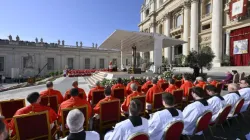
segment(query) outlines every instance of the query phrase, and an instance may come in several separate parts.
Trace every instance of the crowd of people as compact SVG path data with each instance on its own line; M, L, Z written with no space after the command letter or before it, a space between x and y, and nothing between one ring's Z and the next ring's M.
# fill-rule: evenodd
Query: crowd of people
M30 112L37 112L48 111L50 123L53 124L54 121L61 123L62 113L62 109L87 105L88 109L88 118L97 118L100 113L100 103L114 100L118 100L112 94L115 88L124 88L125 99L121 106L121 112L128 115L128 118L116 124L113 129L105 134L104 139L107 140L125 140L132 134L139 132L147 133L152 140L158 140L163 139L164 128L171 123L177 120L182 120L184 123L183 135L192 135L195 129L197 119L206 111L211 111L213 115L212 116L211 122L215 121L221 109L223 109L227 104L232 106L231 116L235 106L238 101L243 98L245 102L241 110L242 112L246 111L250 103L250 79L242 79L238 85L231 82L228 86L229 93L223 96L221 96L216 87L219 82L210 78L208 78L206 83L202 77L197 77L195 82L190 81L189 76L183 75L181 87L175 86L176 80L174 76L168 81L169 85L166 89L162 89L161 85L167 82L162 76L154 77L147 77L145 82L142 86L137 82L133 76L130 77L131 81L126 85L122 85L122 79L118 78L116 84L111 87L101 87L99 80L96 84L96 87L92 88L86 96L85 90L78 87L78 82L74 81L71 88L65 93L63 97L60 91L53 89L53 82L47 82L46 85L47 89L39 93L35 91L27 96L27 101L31 104L16 111L15 115L19 115L26 114ZM66 139L71 140L83 138L84 139L100 139L99 133L92 131L84 131L83 128L84 121L90 121L85 119L81 111L76 109L69 112L66 122L70 132ZM165 108L150 115L150 118L144 118L139 115L142 109L142 102L132 98L137 96L146 95L146 109L151 111L152 107L153 97L155 93L162 93L162 103ZM183 89L184 98L191 94L194 99L194 101L181 110L177 109L175 105L175 98L172 92L179 89ZM40 105L41 97L48 96L53 96L57 96L59 107L58 112L56 112L48 106ZM95 105L92 104L93 92L99 90L104 90L105 98L101 100ZM16 134L14 120L12 119L9 123L5 121L5 125L13 137ZM4 123L0 122L0 139L5 136ZM139 86L141 86L141 91L137 90ZM192 88L192 92L189 93L189 88ZM201 136L202 132L196 134ZM211 97L206 98L206 94Z

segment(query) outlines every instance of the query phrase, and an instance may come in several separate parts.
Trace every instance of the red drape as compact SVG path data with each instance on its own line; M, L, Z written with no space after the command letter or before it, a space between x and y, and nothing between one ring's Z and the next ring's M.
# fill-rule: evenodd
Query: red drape
M249 43L250 39L250 26L249 26L247 27L246 27L238 29L231 31L230 38L230 53L231 65L234 66L248 66L248 63L250 63L250 41ZM241 40L245 40L243 39L248 39L248 53L246 54L238 54L234 55L233 52L234 46L233 48L234 44L234 41Z

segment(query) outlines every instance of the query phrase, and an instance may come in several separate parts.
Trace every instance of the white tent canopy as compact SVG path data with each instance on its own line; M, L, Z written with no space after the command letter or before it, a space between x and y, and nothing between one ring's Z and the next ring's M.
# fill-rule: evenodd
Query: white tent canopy
M167 36L155 33L148 33L132 31L119 30L115 30L100 46L99 48L111 49L120 50L124 52L131 52L132 50L131 46L136 46L138 52L146 52L154 50L154 42L155 38L162 38L163 42L162 47L164 48L182 44L186 43L186 42L181 40L168 37Z

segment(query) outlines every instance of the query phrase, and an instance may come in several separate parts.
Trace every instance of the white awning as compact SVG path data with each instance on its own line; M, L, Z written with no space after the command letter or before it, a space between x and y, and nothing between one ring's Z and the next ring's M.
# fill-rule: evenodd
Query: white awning
M131 47L135 45L137 47L137 51L144 52L146 52L154 50L154 39L155 37L159 37L163 38L163 48L179 45L186 43L185 41L168 37L167 36L155 33L148 33L132 31L116 30L101 44L99 48L111 49L120 50L126 52L131 52L132 50L132 48ZM121 42L123 47L121 48Z

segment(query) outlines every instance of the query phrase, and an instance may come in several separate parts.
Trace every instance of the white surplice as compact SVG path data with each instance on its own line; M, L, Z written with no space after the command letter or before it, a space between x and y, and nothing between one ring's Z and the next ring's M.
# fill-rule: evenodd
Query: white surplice
M187 135L192 135L195 129L196 125L196 123L198 119L201 115L203 115L204 112L208 111L212 111L212 109L210 105L205 106L199 101L195 101L195 102L190 104L184 108L183 112L184 124L184 129L182 133L182 134ZM201 132L200 132L195 135L200 135L203 133Z
M117 124L116 125L113 131L111 131L107 133L106 134L104 138L104 140L127 140L129 136L130 136L135 133L140 132L148 133L148 120L142 117L141 116L142 120L142 125L134 127L132 123L129 119L123 121Z
M209 99L207 101L211 107L212 109L212 114L213 112L212 120L210 121L214 122L218 116L219 115L219 111L224 107L226 106L226 104L225 100L221 100L219 97L215 96L214 96Z
M94 131L85 131L86 135L86 136L85 140L100 140L100 137L98 133ZM59 140L67 140L67 136L62 139Z
M242 112L246 111L250 103L250 88L243 88L239 90L239 92L241 96L244 100L244 104L241 110L241 112Z
M157 112L153 114L153 115L150 119L148 123L149 123L149 132L150 140L163 140L163 134L166 127L168 125L172 122L179 120L183 120L183 116L181 111L180 110L176 110L178 111L178 116L174 116L174 118L171 113L166 109Z
M232 116L230 114L232 114L235 108L236 103L239 101L240 97L238 94L234 93L229 93L223 96L223 97L225 100L226 104L233 106L232 107L231 112L230 112L229 116Z

